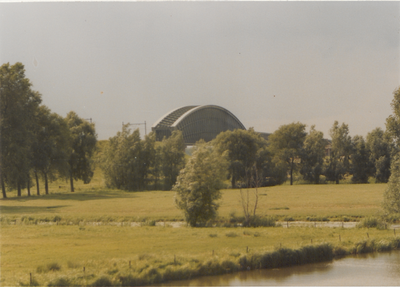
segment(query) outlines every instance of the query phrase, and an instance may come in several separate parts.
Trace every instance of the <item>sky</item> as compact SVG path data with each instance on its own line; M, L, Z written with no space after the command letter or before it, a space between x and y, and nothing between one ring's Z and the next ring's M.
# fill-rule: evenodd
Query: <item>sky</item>
M232 112L248 128L253 126L256 131L272 133L282 125L299 122L307 125L307 132L313 124L329 138L329 131L335 120L349 125L350 135L366 135L378 126L385 130L385 120L392 112L390 104L393 98L393 91L400 87L400 1L390 2L95 2L17 3L0 3L0 64L22 62L35 90L42 94L43 104L64 117L73 109L80 117L93 120L100 140L114 136L122 128L122 123L146 123L148 133L155 122L169 111L188 105L219 105ZM144 125L138 125L141 131L144 135Z

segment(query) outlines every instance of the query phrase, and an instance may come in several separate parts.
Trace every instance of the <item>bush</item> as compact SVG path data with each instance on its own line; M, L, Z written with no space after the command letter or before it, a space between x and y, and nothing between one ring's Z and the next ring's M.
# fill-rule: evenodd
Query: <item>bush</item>
M373 217L369 217L364 219L359 223L357 225L358 228L371 228L375 227L379 229L385 229L387 228L387 224L383 221L377 218Z
M66 277L60 277L58 278L57 278L49 283L47 286L71 286L73 285L71 281L71 280Z
M213 238L217 237L217 234L209 234L209 236Z
M56 262L52 262L54 263L49 263L47 266L48 271L57 271L61 270L61 266Z
M106 286L115 286L110 278L106 276L103 276L99 278L92 283L91 286L97 286L95 287Z
M52 262L54 263L50 263L45 266L41 265L37 267L36 272L39 273L45 273L51 271L57 271L61 270L61 266L56 262Z
M237 237L238 235L234 232L229 232L225 234L227 235L225 236L230 237Z

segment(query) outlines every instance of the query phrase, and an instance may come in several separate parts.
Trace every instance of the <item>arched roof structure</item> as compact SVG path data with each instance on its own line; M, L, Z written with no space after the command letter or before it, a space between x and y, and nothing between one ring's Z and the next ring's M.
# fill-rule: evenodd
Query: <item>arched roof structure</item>
M184 140L187 145L192 145L200 139L207 141L214 139L219 133L229 130L241 129L245 129L244 125L229 111L222 107L213 105L204 105L200 106L189 106L181 107L169 112L161 118L153 125L152 130L156 132L156 140L161 141L164 136L168 138L171 134L173 130L181 130L183 134Z

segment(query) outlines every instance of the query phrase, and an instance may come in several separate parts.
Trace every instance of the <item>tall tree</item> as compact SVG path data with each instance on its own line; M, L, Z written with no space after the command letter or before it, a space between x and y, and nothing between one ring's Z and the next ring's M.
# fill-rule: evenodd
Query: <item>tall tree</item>
M400 214L400 156L397 154L393 159L391 166L391 174L386 191L384 193L384 197L383 206L386 213L391 214L391 213Z
M71 192L74 192L73 180L81 179L85 184L89 183L93 175L93 171L92 156L96 147L97 137L94 124L87 121L79 117L75 112L71 111L66 117L66 121L70 131L71 139L71 151L68 162L69 166L69 173Z
M266 145L266 141L251 128L248 131L239 129L232 131L226 131L219 134L213 142L217 152L221 155L226 151L229 163L229 176L231 180L232 189L236 187L236 181L239 180L245 181L247 186L249 183L249 179L246 175L246 171L250 171L257 159L257 152L261 147Z
M270 145L271 150L274 154L275 161L286 165L288 171L290 175L290 184L293 185L293 173L296 168L297 159L301 158L303 154L303 148L305 139L307 134L305 131L305 125L298 122L280 126L279 129L269 136L268 141Z
M304 148L301 165L300 172L305 180L311 182L318 184L320 179L320 175L322 174L323 170L323 166L325 154L325 149L327 142L323 137L323 133L315 129L315 124L311 128L304 141Z
M164 138L161 144L160 157L161 169L163 173L165 181L164 186L168 189L172 188L175 183L181 169L184 168L185 162L185 145L183 137L182 132L178 130L174 130L169 138Z
M37 194L40 195L39 184L38 178L40 173L44 180L45 186L45 193L49 194L48 185L48 181L54 179L59 176L66 178L68 177L68 157L70 153L70 132L66 122L62 117L55 113L53 113L45 106L43 105L39 107L36 117L36 125L34 130L35 136L32 146L32 166L36 180Z
M394 96L394 97L391 104L393 110L393 114L389 116L386 120L386 131L391 139L397 152L400 148L400 86L398 89L393 92Z
M24 64L18 62L14 65L4 64L0 67L0 137L1 151L0 158L0 178L3 196L7 198L6 191L6 185L10 188L18 188L18 196L21 196L21 188L29 182L30 156L32 139L33 139L32 127L34 123L36 111L41 101L41 95L31 89L32 84L25 76Z
M366 146L366 143L363 137L357 135L352 138L353 149L353 153L351 156L351 170L352 176L351 181L354 183L368 183L369 176L371 175L371 170L370 153Z
M349 171L350 163L350 156L352 153L352 143L351 138L349 134L349 130L348 126L344 122L340 127L338 121L335 121L330 131L330 135L332 139L331 149L330 156L326 161L326 165L324 169L324 173L328 181L334 181L339 185L339 180L343 179L344 175Z
M187 222L193 227L199 222L205 222L216 217L219 205L216 201L221 198L221 194L220 189L224 187L223 181L226 179L227 161L222 157L218 156L210 145L207 145L201 141L195 145L195 149L192 155L185 167L181 172L173 189L176 193L175 200L177 207L183 211Z
M384 132L381 128L376 128L367 135L366 145L369 152L370 153L371 171L372 176L374 176L376 182L382 182L387 183L390 176L391 148L390 139L388 138L388 134Z
M155 134L151 133L143 140L140 139L139 129L137 129L131 133L131 131L126 124L120 133L119 131L117 135L109 139L109 143L103 153L102 168L106 181L107 186L131 191L136 190L140 190L146 187L146 180L149 176L151 167L154 165L155 151L154 145L155 143Z

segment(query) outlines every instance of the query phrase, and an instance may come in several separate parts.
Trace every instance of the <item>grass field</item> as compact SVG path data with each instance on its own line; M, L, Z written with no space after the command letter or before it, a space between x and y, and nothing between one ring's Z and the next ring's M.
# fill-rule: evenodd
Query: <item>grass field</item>
M88 226L81 223L93 221L109 222L183 220L182 214L174 205L174 192L166 191L126 192L104 188L101 176L97 173L90 185L76 184L76 193L69 193L67 182L55 182L50 185L50 195L16 197L14 192L8 193L9 198L0 200L1 216L1 286L12 286L29 283L30 272L39 284L48 284L60 278L70 278L57 283L87 285L104 276L115 280L131 273L137 276L161 276L157 270L180 272L193 270L205 262L228 262L236 266L240 257L247 254L270 252L284 246L296 250L308 244L330 243L335 246L350 248L362 240L382 241L393 237L393 230L296 227L287 229L279 227L269 228L194 228L184 227L178 228L154 226L131 227L125 226ZM275 216L279 219L302 219L319 220L323 218L332 220L357 219L379 215L385 184L369 184L359 185L341 184L337 185L284 185L259 189L259 215ZM218 220L223 221L233 215L243 216L240 200L240 190L223 190ZM44 221L58 221L59 225L40 225Z
M183 220L182 213L175 207L174 200L175 193L171 191L128 192L105 189L101 173L98 169L90 185L84 185L78 180L75 193L68 192L68 183L63 181L54 182L50 184L50 195L16 197L15 192L9 192L7 200L0 200L1 217L18 218L28 215L37 219L52 218L56 215L69 220L126 221L159 220ZM291 218L304 220L308 217L320 219L324 217L334 220L342 220L345 216L353 220L360 217L375 216L380 212L382 199L386 184L338 184L326 184L324 185L287 185L259 188L259 203L257 213L261 215L274 215L280 219ZM223 190L223 196L220 202L219 217L227 219L233 212L238 216L243 216L240 200L240 190ZM35 188L30 191L34 194Z

